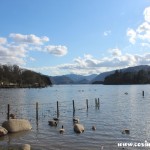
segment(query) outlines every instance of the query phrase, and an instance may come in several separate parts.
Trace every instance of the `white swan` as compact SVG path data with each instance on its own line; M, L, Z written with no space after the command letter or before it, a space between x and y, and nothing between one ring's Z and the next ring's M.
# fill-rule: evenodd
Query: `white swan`
M84 131L85 130L83 125L78 123L74 125L74 131L77 133L83 133Z

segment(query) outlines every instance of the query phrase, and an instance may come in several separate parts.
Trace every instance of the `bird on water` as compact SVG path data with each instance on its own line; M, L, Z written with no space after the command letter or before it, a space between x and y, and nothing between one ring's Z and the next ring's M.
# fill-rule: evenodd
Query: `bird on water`
M58 131L61 133L64 133L65 130L62 124L62 128Z

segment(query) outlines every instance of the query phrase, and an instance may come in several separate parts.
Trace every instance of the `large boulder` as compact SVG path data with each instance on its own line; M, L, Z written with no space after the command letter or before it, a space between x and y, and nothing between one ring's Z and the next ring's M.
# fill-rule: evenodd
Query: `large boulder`
M6 135L8 132L6 129L0 126L0 137Z
M17 132L22 131L31 130L32 127L29 121L24 119L10 119L10 120L3 122L2 127L3 127L9 131L7 132Z
M83 130L85 130L83 125L81 124L75 124L74 127L74 131L77 133L81 133L85 131Z
M31 148L32 147L28 144L24 144L24 146L23 144L19 150L30 150Z

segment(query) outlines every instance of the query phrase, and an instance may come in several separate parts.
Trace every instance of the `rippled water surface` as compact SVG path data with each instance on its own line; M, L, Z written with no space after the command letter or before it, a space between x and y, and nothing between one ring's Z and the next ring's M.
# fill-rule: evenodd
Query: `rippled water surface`
M23 144L27 143L30 144L33 150L92 150L102 150L100 149L113 150L122 149L123 147L118 147L118 143L124 142L139 142L139 143L147 141L150 142L150 85L56 85L52 87L40 89L0 89L0 125L7 117L7 104L10 104L10 111L16 114L18 118L22 118L29 119L33 127L31 131L11 134L0 138L0 145L4 147L10 144ZM85 126L85 132L81 134L74 133L72 119L74 116L80 118L80 123ZM48 125L48 121L57 116L57 100L59 104L59 123L57 127L51 127ZM35 104L37 101L39 105L39 119L36 123L36 115ZM95 107L95 98L100 98L100 107ZM130 134L122 134L122 130L126 128L130 130ZM63 134L59 134L59 130L63 124L65 131ZM75 113L73 113L73 107L72 103L73 99L75 103ZM96 125L96 131L91 130L92 125ZM137 147L124 147L126 149L138 149ZM88 99L88 104L89 108L87 110L86 99ZM143 98L142 94L143 90L145 94ZM140 149L146 149L140 147Z

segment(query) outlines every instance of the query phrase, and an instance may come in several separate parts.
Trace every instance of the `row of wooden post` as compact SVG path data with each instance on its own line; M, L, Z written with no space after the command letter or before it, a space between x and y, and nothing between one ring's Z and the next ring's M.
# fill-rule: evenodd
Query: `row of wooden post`
M38 102L36 102L36 120L38 121L39 116L38 111L39 109ZM99 107L100 106L100 102L99 98L97 98L99 99L95 98L95 107ZM8 113L7 111L7 118L9 121L10 113L10 104L8 104L7 109ZM57 117L59 117L59 104L57 100ZM86 105L87 111L89 107L88 103L88 99L86 99ZM75 103L73 99L73 112L75 112ZM142 95L144 98L144 91L142 91Z
M39 115L39 106L37 101L36 103L36 121L38 121ZM9 121L10 115L10 104L8 104L7 109L7 118ZM99 107L100 105L99 97L97 100L95 97L95 107ZM59 117L59 103L57 100L57 117ZM89 107L88 103L88 99L86 99L86 105L87 111ZM73 112L75 112L75 103L73 99L72 103L73 101Z
M100 106L100 102L98 97L98 99L95 98L95 106L98 107ZM38 102L36 102L36 120L38 120ZM59 118L59 103L57 100L57 118ZM75 111L75 103L73 99L73 114ZM88 103L88 99L86 99L86 108L88 109L89 108Z

